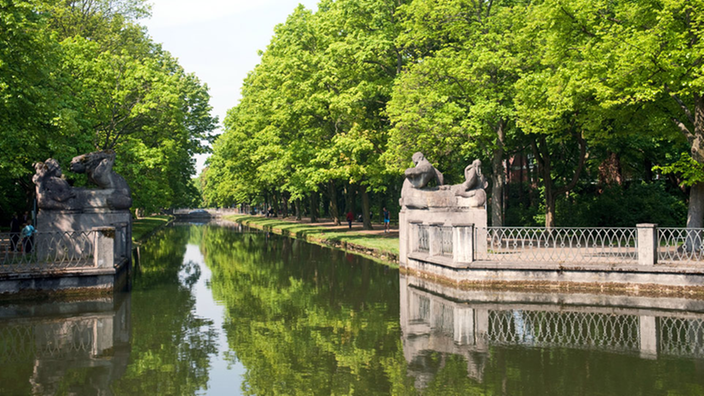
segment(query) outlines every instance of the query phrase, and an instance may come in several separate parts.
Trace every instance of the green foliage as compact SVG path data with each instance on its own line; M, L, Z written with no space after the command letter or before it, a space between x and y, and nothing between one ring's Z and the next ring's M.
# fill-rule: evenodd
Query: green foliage
M149 38L146 31L137 21L148 15L149 7L143 0L74 0L63 2L46 1L28 2L9 0L0 5L0 29L3 33L0 40L0 135L0 186L4 189L20 189L20 193L3 194L0 204L6 213L29 206L34 188L30 180L32 163L52 157L58 159L65 169L73 156L97 149L114 149L117 154L115 170L125 177L133 190L134 205L151 211L162 207L191 205L199 194L190 181L196 170L192 155L206 152L218 119L211 116L207 88L194 75L186 73L172 56ZM66 175L73 183L84 184L85 180L66 171Z
M616 186L608 187L600 195L582 194L573 194L557 201L558 215L556 221L557 225L580 226L599 226L632 227L639 223L654 223L664 227L683 227L686 220L687 208L682 197L672 194L666 190L663 183L635 183L626 188Z
M704 164L697 162L687 153L682 153L680 157L676 162L663 166L655 166L652 170L657 170L665 174L675 174L680 175L682 179L681 186L691 186L695 184L704 182Z

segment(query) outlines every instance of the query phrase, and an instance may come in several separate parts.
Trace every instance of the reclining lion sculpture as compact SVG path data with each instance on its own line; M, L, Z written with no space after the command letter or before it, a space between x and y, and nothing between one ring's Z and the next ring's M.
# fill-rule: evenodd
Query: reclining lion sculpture
M111 150L97 151L74 157L71 162L70 170L75 173L85 173L89 181L97 185L98 189L92 189L72 187L62 177L60 166L55 159L49 159L42 163L35 163L36 174L32 177L36 187L38 205L40 209L49 210L80 210L88 208L100 208L116 210L129 209L132 204L131 192L127 183L123 177L114 172L112 168L115 160L115 153Z

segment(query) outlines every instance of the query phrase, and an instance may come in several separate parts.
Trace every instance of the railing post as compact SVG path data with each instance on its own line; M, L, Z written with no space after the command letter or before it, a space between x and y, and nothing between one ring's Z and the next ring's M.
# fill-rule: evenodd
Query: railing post
M442 228L444 224L439 222L429 223L429 255L433 256L442 255Z
M420 226L422 225L422 221L408 221L408 229L407 233L409 253L417 252L419 250L420 240Z
M645 224L637 224L637 249L638 265L645 266L652 266L657 263L657 224L643 223Z
M96 227L92 229L93 233L94 265L97 268L113 268L115 263L115 238L116 236L115 227Z
M453 260L453 264L468 263L473 262L474 256L474 243L473 239L474 233L474 223L457 223L452 225Z

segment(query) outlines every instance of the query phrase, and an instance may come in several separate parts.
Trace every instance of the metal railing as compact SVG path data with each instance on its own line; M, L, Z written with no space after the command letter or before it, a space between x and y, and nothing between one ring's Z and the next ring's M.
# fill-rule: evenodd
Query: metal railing
M638 257L637 252L637 228L607 228L557 227L549 229L541 227L488 227L476 229L475 242L485 237L486 243L486 252L479 249L475 250L478 260L529 262L606 263L635 263Z
M94 267L93 258L94 250L93 246L94 236L94 231L74 231L72 232L39 232L30 237L22 237L17 233L0 233L0 273L19 272L41 270L61 269L87 267Z
M704 263L704 229L700 228L658 228L657 233L657 242L658 262L664 263L671 262L683 262Z

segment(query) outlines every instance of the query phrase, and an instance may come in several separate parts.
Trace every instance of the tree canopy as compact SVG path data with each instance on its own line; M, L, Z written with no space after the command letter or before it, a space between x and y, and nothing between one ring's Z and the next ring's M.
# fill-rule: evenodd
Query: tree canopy
M363 216L367 216L369 201L395 205L403 169L409 166L412 153L420 150L453 183L461 183L463 168L475 158L481 159L491 184L490 203L492 224L611 225L569 216L558 210L593 199L596 205L614 199L624 205L642 183L661 186L651 188L664 203L671 197L690 206L688 226L700 226L704 212L704 176L700 146L701 122L701 16L704 3L679 0L636 1L490 0L475 1L463 0L322 0L316 13L299 7L275 31L270 45L261 54L261 62L245 81L241 102L229 111L224 134L218 139L202 184L207 203L221 205L311 199L311 219L323 205L316 200L321 191L328 202L337 202L336 190L345 189L349 209L350 191L360 192ZM665 223L684 225L683 214L678 210ZM331 206L329 216L338 216Z
M199 194L191 180L195 173L193 155L206 152L218 120L210 114L208 87L194 75L186 72L171 55L151 39L139 20L149 15L149 6L144 0L108 0L30 1L8 0L0 3L0 32L0 95L3 104L0 108L0 186L6 193L0 200L3 217L30 207L34 188L31 182L32 164L53 157L65 167L73 156L94 150L111 149L117 153L116 171L125 177L133 190L134 207L151 211L163 207L188 206L197 202ZM84 184L84 179L65 172L71 183Z

